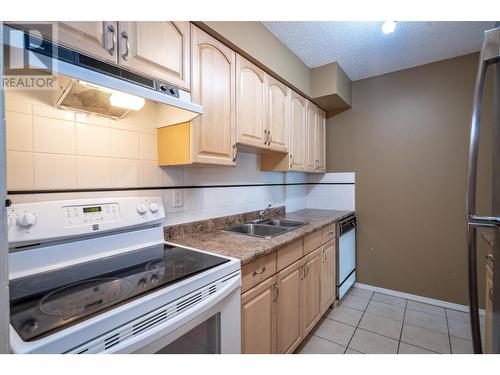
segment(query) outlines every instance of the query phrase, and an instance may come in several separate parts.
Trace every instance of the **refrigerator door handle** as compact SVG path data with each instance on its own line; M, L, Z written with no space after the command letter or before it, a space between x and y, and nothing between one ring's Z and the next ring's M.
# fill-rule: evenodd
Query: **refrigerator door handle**
M471 226L489 228L495 228L500 229L500 217L485 216L471 215L469 219L468 225Z
M476 215L476 189L477 171L478 153L480 129L480 116L482 101L483 103L484 90L487 67L500 61L500 28L499 27L484 32L483 43L480 56L478 73L475 83L470 138L467 184L466 214L467 226L468 260L468 281L470 316L472 337L474 352L478 354L482 354L479 312L477 276L477 226L498 226L496 218L488 218L494 220L488 220L483 217Z

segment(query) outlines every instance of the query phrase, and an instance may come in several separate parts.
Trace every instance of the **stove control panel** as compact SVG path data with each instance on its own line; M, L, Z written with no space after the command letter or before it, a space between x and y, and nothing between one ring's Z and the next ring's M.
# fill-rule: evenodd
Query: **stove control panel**
M110 222L120 220L120 205L117 203L108 203L104 204L94 205L62 206L62 214L64 218L65 226L69 227L74 226L79 226L97 223Z
M8 239L10 248L80 236L93 235L99 232L117 231L161 224L166 217L161 198L157 197L127 197L125 198L107 198L38 202L19 204L14 204L7 208Z

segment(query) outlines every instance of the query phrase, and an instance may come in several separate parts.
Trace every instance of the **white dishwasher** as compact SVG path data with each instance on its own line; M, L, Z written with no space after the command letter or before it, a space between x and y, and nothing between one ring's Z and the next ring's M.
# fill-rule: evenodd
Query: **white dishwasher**
M339 221L338 226L338 234L339 242L337 256L337 278L336 282L337 292L337 299L341 300L349 289L354 283L356 279L356 216L351 215Z

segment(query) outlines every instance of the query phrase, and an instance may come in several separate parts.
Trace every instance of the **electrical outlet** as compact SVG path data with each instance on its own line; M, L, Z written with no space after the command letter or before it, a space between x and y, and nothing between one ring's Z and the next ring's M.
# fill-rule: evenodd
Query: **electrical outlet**
M183 191L180 189L174 189L173 192L173 206L177 208L183 206Z

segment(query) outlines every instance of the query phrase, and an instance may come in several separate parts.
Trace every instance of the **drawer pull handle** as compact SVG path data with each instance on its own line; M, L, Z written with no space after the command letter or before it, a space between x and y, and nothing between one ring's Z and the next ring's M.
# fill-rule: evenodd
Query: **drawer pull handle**
M260 270L256 270L253 272L253 276L257 276L256 275L264 273L266 270L266 266L262 266Z

